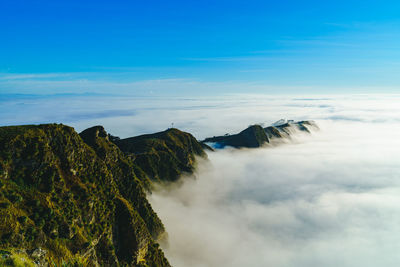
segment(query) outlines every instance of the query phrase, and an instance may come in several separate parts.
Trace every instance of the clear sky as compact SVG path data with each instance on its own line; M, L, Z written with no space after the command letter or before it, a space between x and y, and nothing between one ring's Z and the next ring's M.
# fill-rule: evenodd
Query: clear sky
M286 93L397 92L400 88L400 1L252 1L128 1L28 0L1 0L0 8L0 93L46 94L53 93L99 93L155 95L234 93Z

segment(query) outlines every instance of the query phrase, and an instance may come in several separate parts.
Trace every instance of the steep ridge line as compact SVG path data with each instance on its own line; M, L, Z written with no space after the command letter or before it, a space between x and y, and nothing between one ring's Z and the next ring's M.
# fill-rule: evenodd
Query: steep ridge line
M227 146L256 148L276 140L290 138L298 131L308 133L319 127L312 121L286 121L264 128L259 125L254 125L237 134L208 138L199 143L191 134L172 128L161 132L122 139L108 134L102 126L94 126L83 131L79 134L71 127L60 124L30 125L0 127L0 263L23 261L41 266L53 265L82 266L170 266L158 243L167 236L164 226L146 198L146 192L151 192L155 183L164 184L175 182L185 173L191 173L196 169L197 157L208 158L205 149L214 150L204 143L213 142L218 149Z
M60 124L0 127L0 266L5 261L16 262L21 259L43 266L50 264L88 266L170 266L157 242L167 235L162 223L147 200L145 192L151 190L153 181L161 183L175 181L183 172L192 172L195 167L196 156L207 157L200 143L190 134L174 129L125 141L108 135L102 126L91 127L78 135L73 128Z

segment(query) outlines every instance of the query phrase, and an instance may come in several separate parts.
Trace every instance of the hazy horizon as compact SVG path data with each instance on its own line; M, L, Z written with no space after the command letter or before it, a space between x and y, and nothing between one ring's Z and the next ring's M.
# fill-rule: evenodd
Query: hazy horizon
M293 267L316 266L397 266L399 259L397 251L400 246L396 234L400 217L400 198L398 136L400 132L398 99L400 95L305 96L301 97L279 96L243 95L214 98L155 98L99 97L77 97L35 98L10 101L1 107L1 123L6 124L8 116L4 112L8 109L15 111L15 107L22 107L9 122L38 123L55 121L74 126L77 131L96 125L103 125L110 134L126 137L167 129L174 121L174 127L190 132L198 139L221 134L238 132L255 123L268 125L282 118L300 120L315 120L321 129L308 136L294 136L294 141L275 147L236 150L226 149L208 153L209 162L200 161L194 177L183 177L183 184L175 188L155 190L149 197L154 209L158 213L168 232L168 244L161 244L172 266L262 266Z
M169 238L160 244L168 260L174 267L263 267L267 266L280 267L396 267L400 261L400 155L400 1L268 1L256 0L180 1L141 1L13 0L0 2L0 126L59 123L73 127L78 133L92 126L102 125L109 134L123 138L158 132L173 127L192 134L199 141L209 137L237 133L254 124L268 126L281 119L314 120L320 129L308 135L299 134L277 146L267 146L254 149L225 149L207 152L209 160L198 159L194 174L184 174L179 183L169 186L161 186L138 201L149 201L165 226ZM119 261L114 252L120 249L113 239L110 229L111 259ZM152 240L138 241L147 244L137 252L143 258ZM130 175L139 168L131 155ZM6 156L13 155L19 164L18 154L8 151ZM138 192L143 189L139 182L134 189ZM69 167L62 172L77 172ZM174 151L165 157L177 157ZM140 178L147 181L145 170Z

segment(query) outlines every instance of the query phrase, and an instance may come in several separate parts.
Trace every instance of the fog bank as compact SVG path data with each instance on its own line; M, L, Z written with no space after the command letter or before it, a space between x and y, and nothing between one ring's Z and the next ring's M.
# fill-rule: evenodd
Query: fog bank
M123 137L128 137L160 131L170 127L173 122L175 127L191 133L198 139L203 139L207 137L239 132L251 124L260 123L268 125L282 118L298 120L327 120L349 122L399 123L400 105L399 106L400 95L362 95L304 96L238 95L207 97L152 97L73 95L27 96L16 95L5 97L0 95L0 125L11 125L49 123L63 123L74 127L78 132L95 125L103 125L111 134Z
M165 253L173 266L286 266L398 266L399 260L400 238L398 234L400 226L400 139L400 125L393 123L375 123L366 118L362 121L345 121L319 120L321 131L307 137L302 136L293 143L271 148L232 150L228 149L209 154L209 162L201 162L194 177L185 177L186 181L182 186L171 191L161 191L151 195L151 203L163 221L169 234L169 244L164 246Z
M254 123L270 124L282 118L298 120L315 120L322 130L310 136L301 136L295 142L272 148L233 150L224 150L209 154L209 162L200 162L195 177L185 177L185 181L181 187L154 193L150 198L152 205L163 221L169 234L169 245L163 245L166 256L175 267L225 266L320 267L397 266L400 261L400 163L400 115L399 95L290 96L238 95L196 98L97 96L14 96L0 98L0 125L61 122L72 126L78 131L96 125L103 125L110 134L126 137L164 130L173 123L175 127L191 133L198 139L228 133L236 133Z

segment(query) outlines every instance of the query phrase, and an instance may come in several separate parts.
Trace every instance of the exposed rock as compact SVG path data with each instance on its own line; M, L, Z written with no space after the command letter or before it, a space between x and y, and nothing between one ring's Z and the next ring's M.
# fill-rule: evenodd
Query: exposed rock
M47 252L48 251L41 248L38 248L31 251L30 256L33 260L36 265L38 266L42 266L44 267L49 266L49 264L46 258Z
M31 253L31 257L35 259L41 259L45 257L47 253L47 251L41 248L38 248L34 250Z

